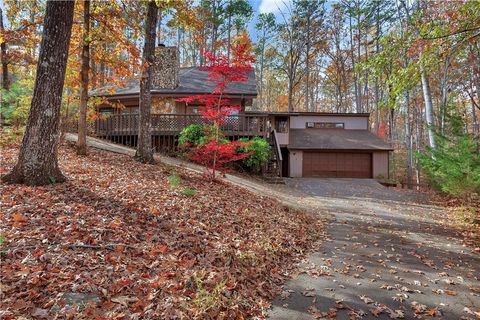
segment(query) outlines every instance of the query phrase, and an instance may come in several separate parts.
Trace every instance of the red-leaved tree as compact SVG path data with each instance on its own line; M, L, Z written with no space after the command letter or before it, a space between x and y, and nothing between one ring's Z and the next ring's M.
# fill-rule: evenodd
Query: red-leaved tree
M217 170L223 173L226 171L225 165L231 162L241 160L249 156L252 153L240 153L236 151L246 143L225 141L221 132L221 127L227 122L226 118L234 112L240 110L240 105L230 105L231 98L227 93L228 86L236 82L246 82L248 79L248 73L251 72L254 59L247 49L246 45L238 44L231 47L233 58L229 60L227 56L222 54L214 54L208 51L204 54L207 64L203 69L209 71L208 80L215 83L215 88L210 94L194 95L177 100L189 103L194 101L201 104L200 111L201 116L212 124L214 129L208 131L208 137L207 141L191 149L189 156L191 160L206 166L206 173L211 179L215 179Z

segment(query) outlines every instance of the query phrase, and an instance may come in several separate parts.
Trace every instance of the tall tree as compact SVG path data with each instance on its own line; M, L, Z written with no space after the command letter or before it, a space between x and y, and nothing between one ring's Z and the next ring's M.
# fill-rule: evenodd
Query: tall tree
M318 52L318 44L323 41L323 23L325 11L324 4L324 0L297 0L296 5L296 9L302 21L302 27L305 38L305 94L304 92L305 100L305 111L314 111L312 92L311 77L315 53Z
M250 21L253 14L253 9L247 0L229 0L225 8L225 12L227 23L227 42L226 46L227 52L227 57L230 62L231 49L232 27L235 25L237 28L237 32L238 34L238 29L245 25Z
M35 84L31 106L26 128L18 160L11 172L3 177L3 181L14 183L22 183L30 185L43 185L56 182L62 182L66 180L58 165L58 132L60 116L60 110L71 30L73 21L74 7L74 1L48 1L44 21L43 34L37 67Z
M3 17L3 11L1 7L0 9L0 31L2 35L2 37L0 40L0 57L2 68L2 89L8 90L9 86L9 75L8 71L7 50L7 45L6 41L3 36L5 31Z
M288 112L294 112L294 94L295 88L300 81L302 75L299 69L302 61L303 52L305 47L305 36L302 31L302 22L297 9L297 3L295 2L283 11L281 11L283 22L280 27L280 31L279 35L281 48L279 48L278 52L280 59L279 69L283 70L287 78L287 86Z
M259 60L259 75L258 79L259 87L258 108L262 111L263 103L263 90L265 59L265 50L267 43L268 39L273 35L277 28L275 17L273 13L260 13L255 28L259 35L259 39L257 51L260 57Z
M0 39L0 57L2 68L1 90L9 90L8 62L7 64L7 48L6 39ZM3 36L5 31L4 27L3 16L3 11L0 7L0 31ZM0 102L0 129L3 125L2 111L5 109L4 105L3 98Z
M152 75L153 65L155 53L155 48L156 28L158 13L158 8L155 1L150 1L147 5L147 13L145 21L145 37L142 60L142 68L140 84L139 117L139 122L138 143L136 155L137 160L144 163L154 163L151 133L151 97Z
M83 17L83 39L80 78L80 104L78 122L78 130L77 153L79 155L86 155L87 153L86 137L87 133L87 115L88 93L89 82L90 48L90 0L84 0Z

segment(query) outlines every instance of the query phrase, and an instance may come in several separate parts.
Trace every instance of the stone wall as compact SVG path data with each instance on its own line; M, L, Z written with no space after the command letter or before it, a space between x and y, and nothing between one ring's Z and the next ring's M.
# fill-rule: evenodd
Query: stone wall
M160 46L155 49L155 57L153 67L152 89L158 88L167 89L173 89L177 87L179 82L179 62L177 48L175 47L162 47Z

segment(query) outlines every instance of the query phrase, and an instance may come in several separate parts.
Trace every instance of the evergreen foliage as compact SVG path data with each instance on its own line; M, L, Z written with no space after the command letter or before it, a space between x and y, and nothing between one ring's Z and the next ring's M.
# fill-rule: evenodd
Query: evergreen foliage
M429 148L426 152L418 155L420 163L425 173L428 177L433 187L447 194L457 197L466 197L473 193L480 194L480 142L471 135L465 132L463 121L458 117L450 117L448 120L448 129L441 133L436 131L436 137L439 145L434 149Z

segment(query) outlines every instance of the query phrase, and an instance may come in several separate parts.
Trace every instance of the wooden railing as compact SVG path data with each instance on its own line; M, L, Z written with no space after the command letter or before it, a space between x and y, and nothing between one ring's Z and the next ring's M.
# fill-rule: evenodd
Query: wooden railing
M283 159L281 151L279 142L278 141L277 133L275 129L274 128L271 134L271 138L273 142L273 148L276 155L278 169L278 173L281 178L282 176L283 164L282 166Z
M239 114L227 117L226 122L221 128L227 136L267 136L267 115L263 114ZM95 131L96 135L105 137L123 135L137 135L138 131L139 119L138 114L114 114L95 120ZM182 129L191 124L206 124L209 122L199 114L154 114L151 117L153 135L178 135Z

